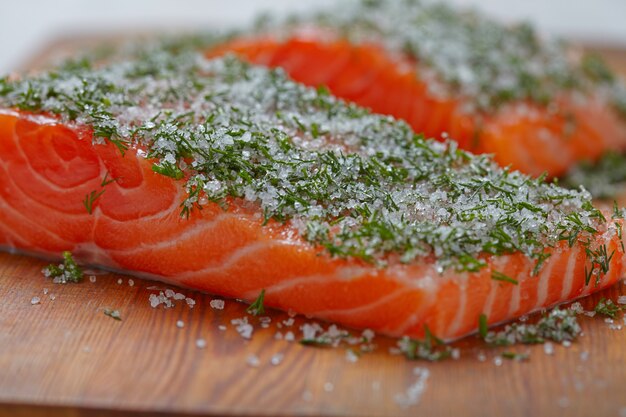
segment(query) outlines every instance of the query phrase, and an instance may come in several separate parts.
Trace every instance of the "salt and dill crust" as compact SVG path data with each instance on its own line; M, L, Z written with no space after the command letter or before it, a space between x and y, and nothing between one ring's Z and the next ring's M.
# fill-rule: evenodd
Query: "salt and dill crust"
M565 93L575 93L578 100L589 94L598 94L608 97L618 112L626 118L626 86L617 79L601 58L595 55L581 55L562 41L554 38L542 39L530 23L506 25L475 10L455 8L440 2L417 0L348 0L335 7L312 16L302 15L292 16L285 21L267 18L258 20L256 34L268 33L288 38L302 29L306 37L309 27L325 30L324 36L332 35L347 39L356 44L371 43L382 45L390 54L415 59L416 75L425 81L433 95L445 97L451 95L463 98L467 112L491 112L510 102L531 102L541 105L551 105L555 111L559 108L557 99Z
M458 149L453 141L440 143L413 133L405 123L350 105L329 96L325 90L307 88L288 79L282 71L251 66L231 57L209 60L195 53L154 52L129 61L93 69L88 62L70 64L40 76L18 80L4 79L0 85L0 106L58 115L63 122L79 127L92 126L95 144L112 141L122 153L135 146L145 150L146 158L156 158L153 171L185 182L188 195L181 207L183 217L207 204L218 203L226 209L231 204L253 204L261 208L267 221L289 222L306 240L325 249L331 256L357 258L383 267L389 263L435 261L440 270L477 271L486 265L485 256L521 252L537 261L536 273L549 254L545 251L563 241L584 246L589 257L587 281L605 274L613 253L607 253L606 246L594 247L592 235L610 228L621 234L619 223L607 222L602 213L593 206L588 192L568 190L496 165L488 156L476 156Z

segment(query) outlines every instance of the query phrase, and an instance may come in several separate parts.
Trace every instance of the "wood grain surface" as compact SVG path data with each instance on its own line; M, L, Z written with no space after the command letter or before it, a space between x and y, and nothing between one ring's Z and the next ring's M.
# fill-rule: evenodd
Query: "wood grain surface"
M494 360L502 350L487 348L473 336L456 343L462 357L438 363L412 362L388 352L396 341L376 337L377 350L363 355L355 364L346 358L346 348L328 349L301 346L297 343L274 339L277 331L292 331L300 338L299 325L310 320L299 317L293 327L277 329L276 324L289 317L283 313L270 311L271 327L263 329L254 317L255 333L248 342L237 333L230 320L245 316L245 306L227 299L224 311L211 308L209 303L214 297L187 290L175 289L196 300L194 309L181 302L169 309L150 307L149 296L169 287L135 278L131 287L126 276L106 273L79 284L54 285L40 274L46 262L30 257L0 253L0 416L258 415L263 416L557 416L626 416L626 324L619 318L624 330L614 330L600 317L581 319L585 335L570 347L556 346L553 355L545 354L543 346L524 346L507 349L531 354L528 362L503 361L500 365ZM405 408L396 400L419 380L414 368L427 369L430 373L418 403ZM590 310L601 296L613 298L626 292L626 286L621 284L581 302ZM46 51L48 55L73 46L64 40ZM117 321L103 314L106 308L119 310L123 321ZM48 59L46 54L27 64L31 67ZM259 359L258 368L247 363L251 354ZM626 56L612 51L615 65ZM272 365L271 358L283 354L282 363ZM197 347L198 338L206 341L206 347ZM40 304L31 304L32 297L40 297Z

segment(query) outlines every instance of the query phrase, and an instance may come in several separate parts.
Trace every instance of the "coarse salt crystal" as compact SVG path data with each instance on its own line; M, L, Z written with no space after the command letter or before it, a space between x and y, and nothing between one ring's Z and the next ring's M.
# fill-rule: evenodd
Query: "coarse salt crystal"
M31 300L31 304L33 305L40 304L41 301L40 298L35 296Z
M95 283L97 279L95 275L91 275L89 278L89 279L91 283Z
M164 293L164 294L167 298L171 298L174 297L175 293L174 291L170 289L166 289Z
M351 363L355 363L358 362L359 358L359 357L352 349L348 349L347 351L346 349L346 361Z
M497 366L501 366L503 364L503 360L501 356L496 356L493 361L496 367Z
M49 290L46 288L43 289L43 294L46 295L47 295Z
M184 322L182 320L178 320L176 323L176 326L179 328L183 328L184 326Z
M117 284L120 285L124 282L123 281L121 278L117 280Z
M295 341L295 336L293 332L289 331L285 334L284 339L286 341L291 342Z
M228 329L227 328L225 325L219 325L218 328L220 331L224 331Z
M305 391L304 391L302 395L302 399L307 402L308 402L312 401L313 397L313 395L311 391L307 390Z
M255 355L253 354L248 356L247 361L246 361L249 366L254 367L259 367L260 363L260 361L258 357Z
M134 280L130 279L128 281L128 285L131 287L135 286L134 285Z
M275 356L274 354L270 360L270 363L275 366L279 365L283 360L284 358L284 354L282 353L276 353Z
M406 392L395 395L395 401L400 407L405 408L418 404L426 388L426 384L430 374L429 370L425 368L414 368L413 374L417 376L417 380L412 385L407 388Z
M188 297L185 300L190 309L194 307L196 303L195 300Z
M175 293L173 297L175 301L176 300L183 300L187 297L184 294L180 293Z
M626 305L626 295L620 295L617 299L617 303L619 304Z
M200 349L202 349L206 347L207 345L207 343L205 339L197 339L196 342L196 347Z
M210 307L217 310L223 310L225 305L225 304L224 300L218 299L214 299L210 301Z
M549 355L553 355L554 353L554 345L550 342L545 342L543 346L545 354Z

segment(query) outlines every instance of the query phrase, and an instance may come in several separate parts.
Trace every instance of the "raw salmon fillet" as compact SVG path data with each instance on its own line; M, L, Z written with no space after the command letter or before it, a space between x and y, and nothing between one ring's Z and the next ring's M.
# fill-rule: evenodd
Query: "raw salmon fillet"
M439 338L454 339L475 331L482 313L494 324L611 286L623 275L622 215L596 211L587 192L571 191L497 166L488 156L476 156L457 149L455 142L439 143L414 134L407 124L380 116L289 80L281 71L250 66L232 58L208 60L198 55L157 53L136 60L94 68L81 62L39 76L0 81L0 246L56 258L69 249L80 261L207 292L251 301L265 289L265 305L395 336L423 337L426 326Z
M447 6L425 2L388 0L348 2L314 17L294 18L287 23L270 25L251 34L245 32L220 45L208 48L208 57L233 52L253 63L283 68L296 80L312 86L326 85L334 95L406 121L417 131L429 137L453 137L462 148L477 153L490 153L501 166L509 166L532 175L562 176L579 161L595 161L607 151L624 151L626 147L626 89L596 56L572 56L572 51L554 42L542 41L529 25L505 26L474 12L452 9Z

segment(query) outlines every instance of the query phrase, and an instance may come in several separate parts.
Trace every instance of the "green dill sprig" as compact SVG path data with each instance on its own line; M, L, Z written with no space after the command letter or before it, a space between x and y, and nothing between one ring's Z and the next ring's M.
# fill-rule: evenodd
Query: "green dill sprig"
M614 319L617 317L618 313L623 310L610 299L602 297L595 307L594 310L596 313Z
M83 201L83 204L88 214L93 214L94 204L100 197L104 194L105 190L95 191L95 190L90 192L90 193L86 195Z
M265 293L265 289L262 289L260 293L253 303L252 302L246 311L250 314L255 316L259 316L265 314L264 301Z
M51 264L44 268L42 272L46 278L52 278L54 283L59 283L63 284L70 283L78 283L82 281L83 277L83 272L73 258L71 252L66 251L62 253L63 259L63 263L59 264Z
M510 283L516 285L520 284L517 280L508 276L507 275L497 271L493 271L491 277L494 280Z

